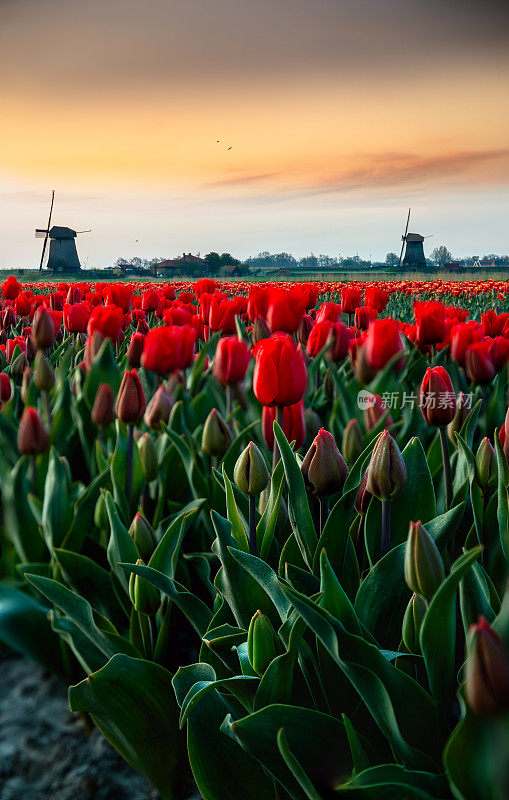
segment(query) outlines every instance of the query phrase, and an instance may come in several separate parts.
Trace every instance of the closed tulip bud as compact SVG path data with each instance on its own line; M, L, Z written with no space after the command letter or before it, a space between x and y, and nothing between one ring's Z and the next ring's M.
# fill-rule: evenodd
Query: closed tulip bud
M460 392L457 397L456 402L456 412L454 417L447 427L447 432L450 440L456 445L455 432L460 433L462 427L472 409L470 398L462 392Z
M146 482L149 483L157 477L158 473L158 458L154 442L149 433L145 433L138 439L138 448L144 472Z
M21 383L21 391L20 389L21 398L26 405L29 397L29 391L31 387L32 383L32 378L33 372L31 368L27 365L24 370Z
M402 627L402 638L405 645L411 653L420 653L420 631L422 623L428 607L425 599L421 596L414 593L407 606L404 617Z
M207 418L204 425L202 437L202 446L203 452L210 456L215 456L220 458L227 452L232 440L232 434L227 424L217 409L212 409Z
M159 608L161 600L160 591L154 586L140 576L133 573L131 573L129 581L129 593L131 601L136 611L152 616L156 613ZM135 564L139 565L143 565L144 561L140 557Z
M484 437L480 444L476 455L475 464L475 473L477 482L483 491L489 489L493 490L497 486L498 472L496 454L488 438Z
M137 513L134 518L129 529L129 533L142 559L148 562L152 555L156 546L156 538L152 527L142 514Z
M358 490L354 506L356 510L362 517L366 515L372 495L367 489L368 471L367 469L364 474Z
M8 375L3 372L0 375L0 406L4 403L8 402L11 398L12 392L11 382Z
M29 334L26 338L26 356L28 361L33 361L35 357L36 353L36 347L33 339Z
M409 532L406 545L404 566L406 583L411 590L429 600L434 594L444 579L444 568L441 555L433 539L419 521L410 523Z
M91 417L94 424L98 427L108 427L112 422L114 418L114 397L112 389L110 385L106 383L102 383L98 388L91 413Z
M25 368L28 366L27 358L25 353L21 351L11 362L10 368L11 370L11 374L16 381L20 381L22 379Z
M389 501L402 489L406 482L407 476L406 468L400 451L396 443L388 431L384 430L380 435L373 450L368 468L368 474L366 488L373 495L382 501Z
M335 385L334 380L332 376L331 368L330 367L326 370L323 382L324 393L329 407L333 406L335 395Z
M37 455L46 451L49 443L49 438L45 427L37 410L32 407L26 407L20 421L17 440L18 448L23 455Z
M350 345L350 355L353 367L357 378L361 384L365 385L371 382L375 377L377 373L377 369L371 366L368 359L365 342L363 342L359 339L352 341Z
M306 314L302 316L297 329L297 337L300 344L306 346L308 339L310 333L314 326L314 323L312 319L309 315Z
M125 372L122 381L117 398L116 405L116 412L119 419L126 424L133 424L137 422L142 418L146 408L145 395L139 378L135 369Z
M94 330L87 340L85 345L84 362L86 371L88 372L104 341L104 337L98 330Z
M255 344L259 341L266 338L270 337L272 332L266 320L262 315L258 315L254 321L251 335L253 344Z
M322 428L315 438L302 463L301 470L307 490L318 497L326 497L341 491L348 474L348 467L337 447L331 433Z
M34 364L33 377L34 383L40 391L48 392L53 388L55 381L55 374L52 367L41 350L39 350L36 355Z
M265 672L270 663L279 655L281 651L276 633L270 621L259 609L253 616L249 624L247 645L248 649L248 659L254 671L261 677Z
M420 393L420 407L424 418L428 424L437 427L449 425L453 421L456 411L456 398L450 377L445 369L441 365L433 368L428 368L422 381Z
M32 334L35 345L38 349L45 349L51 347L55 340L55 327L51 311L45 306L40 305L36 310L32 325Z
M95 506L94 515L94 522L96 526L99 530L108 530L109 526L109 520L106 505L105 498L103 493L101 493L98 498L97 502Z
M169 419L174 402L173 398L166 392L163 386L159 386L156 392L148 403L144 416L144 421L147 427L158 431L161 427L161 422L167 423Z
M467 641L467 653L465 689L468 702L473 711L482 716L491 716L509 711L509 651L486 620L481 616L477 624L471 625Z
M348 465L353 465L362 452L363 450L363 441L361 429L357 419L351 419L345 428L343 433L342 446L342 452Z
M269 475L263 455L254 443L251 441L238 458L234 468L234 480L239 489L246 494L254 496L260 494L267 486L269 482Z
M130 368L139 368L144 347L145 337L142 333L136 332L132 335L127 351L128 364Z

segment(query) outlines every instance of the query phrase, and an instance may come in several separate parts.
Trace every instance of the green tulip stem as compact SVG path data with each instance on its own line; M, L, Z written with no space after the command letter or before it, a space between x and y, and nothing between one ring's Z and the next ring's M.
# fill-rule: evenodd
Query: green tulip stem
M273 473L280 459L280 454L279 449L276 438L274 435L273 456ZM283 417L284 407L276 406L276 421L283 430Z
M439 427L444 473L446 500L445 510L447 511L450 509L452 502L452 484L451 469L447 431L445 426Z
M231 385L227 384L225 388L226 404L226 413L227 419L232 412L233 408L232 390Z
M132 487L133 460L134 438L134 425L128 425L128 437L127 441L126 464L125 486L125 490L128 507L131 505Z
M324 527L329 515L329 497L321 497L319 503L320 501L320 518L319 522L320 528L320 535L323 531Z
M256 555L257 548L256 533L256 499L255 495L249 495L249 550L252 555Z
M44 407L48 428L51 428L52 424L52 412L50 398L48 391L43 391L42 396Z
M381 557L383 557L390 551L390 500L382 500L382 522L381 545Z
M31 467L32 479L34 494L37 495L37 472L36 457L35 455L31 457Z

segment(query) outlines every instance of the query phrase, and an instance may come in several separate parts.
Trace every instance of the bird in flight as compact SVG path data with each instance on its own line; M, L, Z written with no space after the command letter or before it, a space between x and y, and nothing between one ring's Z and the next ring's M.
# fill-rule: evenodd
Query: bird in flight
M232 148L232 146L230 146L226 149L231 150Z

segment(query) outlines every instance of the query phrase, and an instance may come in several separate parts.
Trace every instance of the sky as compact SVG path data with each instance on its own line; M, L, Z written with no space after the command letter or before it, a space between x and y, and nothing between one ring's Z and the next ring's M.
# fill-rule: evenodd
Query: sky
M78 236L78 251L84 267L109 266L119 257L171 257L183 252L227 251L243 259L262 250L382 258L390 251L398 251L408 208L412 208L410 230L428 236L426 250L443 243L457 256L509 251L509 2L482 0L187 0L0 0L0 268L38 266L41 243L32 232L47 223L51 190L56 189L53 223L91 232Z

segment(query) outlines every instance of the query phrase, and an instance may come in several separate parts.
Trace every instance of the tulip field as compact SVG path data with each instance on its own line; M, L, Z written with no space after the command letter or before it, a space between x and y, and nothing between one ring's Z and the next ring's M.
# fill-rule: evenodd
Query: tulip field
M37 661L66 683L70 709L100 731L124 759L149 780L163 800L341 800L507 800L509 796L509 283L505 281L301 283L197 282L108 283L56 282L21 284L11 275L0 287L0 649Z

